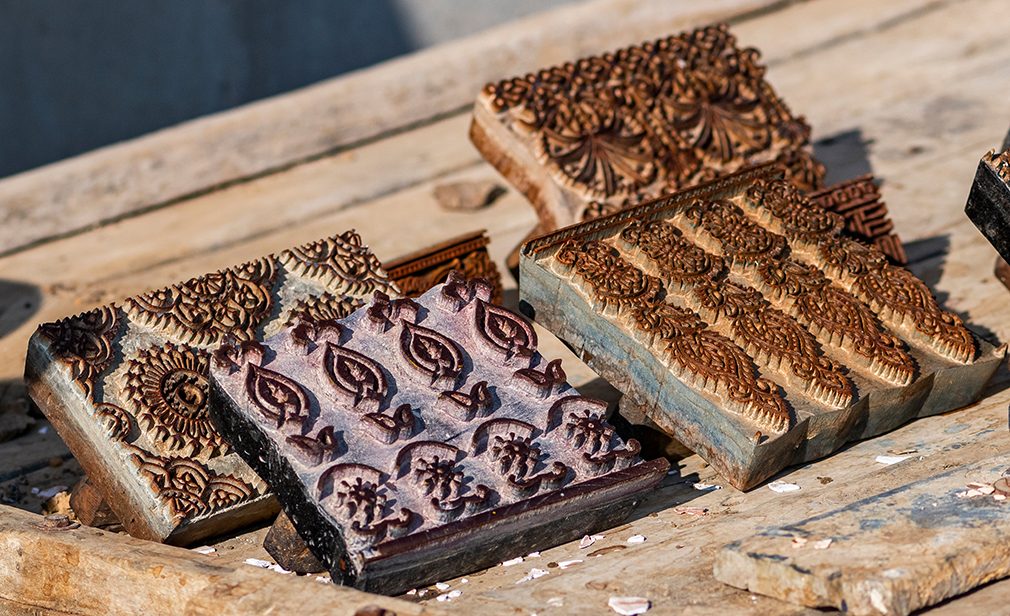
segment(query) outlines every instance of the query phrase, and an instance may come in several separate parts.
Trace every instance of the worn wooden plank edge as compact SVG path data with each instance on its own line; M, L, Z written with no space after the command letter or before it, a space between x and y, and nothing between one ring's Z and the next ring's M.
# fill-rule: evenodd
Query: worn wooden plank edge
M958 497L968 481L993 481L1007 467L1007 455L1001 454L966 466L962 466L891 489L819 515L760 532L722 547L715 558L714 576L729 585L811 607L832 607L857 614L906 614L964 593L987 582L1010 576L1010 552L1006 540L1008 530L1004 522L1009 504L983 494L972 497ZM915 541L923 550L913 555L904 550ZM821 552L811 544L826 539L831 541Z
M714 0L703 7L661 1L599 0L565 7L505 24L475 35L284 94L195 120L14 176L0 182L0 255L174 202L231 183L273 172L439 118L467 106L484 83L501 76L560 62L599 49L655 37L686 25L721 20L741 19L789 4L792 0Z
M0 550L5 555L0 561L0 600L30 610L81 615L112 616L148 613L154 607L162 613L223 616L256 613L289 613L293 610L315 614L376 614L381 607L399 615L439 614L437 609L316 581L314 577L286 575L246 565L231 566L215 563L214 557L86 527L46 531L43 517L6 506L0 506Z

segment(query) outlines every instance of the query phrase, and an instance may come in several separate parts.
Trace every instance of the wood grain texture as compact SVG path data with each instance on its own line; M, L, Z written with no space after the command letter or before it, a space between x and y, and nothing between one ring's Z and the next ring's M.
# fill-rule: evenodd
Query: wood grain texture
M598 0L499 26L487 32L285 94L196 120L0 181L0 255L48 238L62 236L231 183L274 171L450 113L468 104L485 82L515 72L565 60L570 52L581 53L654 37L687 24L724 19L777 4L776 0L716 0L703 8L658 0L646 3L623 0ZM621 29L612 27L620 19Z
M324 587L312 577L298 578L243 564L219 564L216 558L82 526L72 530L52 531L42 529L43 517L0 505L0 544L6 557L0 560L0 599L30 613L123 616L151 612L199 615L234 615L258 613L289 613L296 604L299 612L337 615L372 614L364 609L375 605L403 615L440 614L434 607L422 606L328 584Z
M1010 523L1005 479L1000 483L1008 464L1006 456L1002 455L928 477L810 518L796 520L736 541L719 550L713 570L717 580L744 589L816 608L832 607L859 615L890 614L902 616L972 590L991 581L1010 576ZM1004 486L1004 492L993 492L993 483ZM966 486L970 482L984 490Z

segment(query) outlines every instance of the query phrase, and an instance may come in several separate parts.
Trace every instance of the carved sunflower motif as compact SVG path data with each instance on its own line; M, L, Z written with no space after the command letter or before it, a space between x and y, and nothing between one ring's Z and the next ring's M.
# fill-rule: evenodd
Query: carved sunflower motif
M193 455L204 453L211 455L228 452L229 448L211 424L208 413L209 382L207 376L209 366L207 354L201 351L168 343L161 347L144 349L128 362L126 391L129 398L136 405L138 423L149 432L150 436L173 450L191 449Z

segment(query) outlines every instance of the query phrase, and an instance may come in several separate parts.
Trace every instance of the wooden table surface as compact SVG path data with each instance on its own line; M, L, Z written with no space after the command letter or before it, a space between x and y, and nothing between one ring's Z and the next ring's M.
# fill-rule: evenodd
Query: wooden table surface
M443 212L432 195L435 186L457 180L501 180L467 141L468 108L483 82L721 19L729 19L741 44L761 49L771 84L813 127L816 151L834 181L874 172L916 274L980 333L1000 341L1010 340L1010 296L991 274L995 253L962 213L979 156L1000 143L1009 124L1010 48L1004 44L1010 19L1001 0L811 0L804 2L736 0L690 3L597 0L520 20L476 36L0 181L0 410L25 404L22 375L27 339L37 324L332 233L355 227L384 261L471 229L488 228L498 265L536 222L532 209L511 189L490 207L474 212ZM462 613L609 613L607 599L618 594L649 597L653 614L804 613L803 609L723 586L711 576L712 557L719 546L761 528L833 509L916 479L1010 450L1008 374L1001 368L980 404L925 419L779 476L803 488L785 495L760 487L745 494L728 487L703 492L692 487L698 481L719 485L719 477L694 455L621 526L587 549L565 544L512 567L498 567L448 583L464 592L450 601L437 601L431 588L413 609ZM44 565L52 535L38 539L27 515L0 507L0 543L35 548L0 560L0 600L25 614L40 607L62 613L129 613L131 605L116 594L114 579L101 581L127 557L169 560L195 578L203 561L219 566L217 581L179 599L180 611L230 613L238 604L285 613L305 604L343 614L370 602L404 611L405 603L298 580L242 564L248 556L266 557L257 545L263 531L228 540L208 556L89 531L81 545L110 555L90 559L95 575L64 577L60 586L40 587L33 570L59 574L58 564ZM10 498L14 487L70 485L80 472L57 436L36 431L0 445L0 495L36 511L42 499ZM995 583L933 609L935 614L990 614L1010 603L1010 581ZM562 344L540 330L544 354L562 357L573 385L614 397ZM890 467L875 462L876 455L914 450L910 458ZM170 588L186 575L168 576L160 569L151 575ZM515 282L506 277L506 304L518 303ZM707 508L707 515L694 516L677 511L678 506ZM517 585L534 566L550 573ZM646 537L644 544L625 543L635 533ZM582 560L562 571L557 562Z

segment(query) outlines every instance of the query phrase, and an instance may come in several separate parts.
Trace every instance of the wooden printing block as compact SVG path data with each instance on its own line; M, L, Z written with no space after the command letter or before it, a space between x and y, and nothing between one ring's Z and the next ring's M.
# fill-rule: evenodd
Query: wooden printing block
M713 575L722 582L754 592L811 607L835 608L851 614L903 616L1010 575L1010 500L1006 499L1010 485L1000 474L1008 467L1005 454L965 467L959 467L788 525L769 529L730 544L717 553ZM968 480L987 482L966 487Z
M537 337L532 326L519 316L488 302L493 288L481 279L467 281L455 276L416 299L391 300L379 293L370 305L339 321L305 319L262 343L249 342L221 347L211 367L214 421L245 460L270 482L292 524L337 581L371 591L391 594L476 570L529 551L558 544L620 522L640 498L661 481L669 466L665 459L642 463L635 440L622 442L605 419L606 404L581 396L566 383L560 360L548 361L536 351Z
M1001 257L996 261L994 270L997 277L1004 285L1009 287L1006 262L1010 257L1010 149L1006 149L1010 138L1008 134L1003 151L997 154L994 150L983 156L978 165L965 208L965 213L997 251Z
M286 514L282 510L264 538L263 547L279 566L288 571L300 574L315 573L325 571L326 567L314 555L303 540Z
M540 222L529 239L578 222L589 220L754 165L774 160L784 167L790 181L807 190L820 189L826 171L814 157L809 143L810 129L802 116L794 116L765 79L757 49L740 49L726 25L716 25L486 85L475 104L470 135L480 153L535 206ZM876 245L896 263L905 264L904 252L871 177L864 177L826 188L812 201L846 217L846 232ZM518 256L509 257L510 270L518 263Z
M213 427L207 414L209 351L226 339L249 340L276 332L297 313L335 319L350 313L375 291L397 294L375 257L352 231L315 242L80 314L40 326L29 342L25 379L31 396L47 416L128 532L137 537L183 545L275 515L278 506L263 484Z
M757 50L738 48L726 25L715 25L486 85L474 106L470 137L482 155L535 206L543 233L597 217L755 164L775 160L786 167L789 178L806 189L820 188L825 170L813 157L809 142L810 128L802 117L794 117L766 80Z
M842 216L845 221L844 231L852 237L872 243L893 263L900 265L907 265L907 258L901 240L894 231L894 226L872 175L864 175L857 178L836 184L824 189L809 194L810 201L816 205Z
M501 278L496 266L488 254L487 247L490 241L485 230L462 235L385 263L384 267L390 278L398 287L404 296L411 297L419 296L437 284L445 282L450 271L455 270L462 272L468 278L479 277L487 279L493 285L492 303L500 304L502 300L502 287Z
M734 486L747 490L788 465L825 456L849 441L882 433L915 418L947 411L974 402L1005 354L1006 345L997 349L968 331L957 316L940 309L926 286L905 269L890 265L878 249L841 235L842 217L811 206L804 194L769 167L759 167L546 236L523 246L520 290L525 309L534 313L536 320L574 347L584 360L666 431L710 462Z

